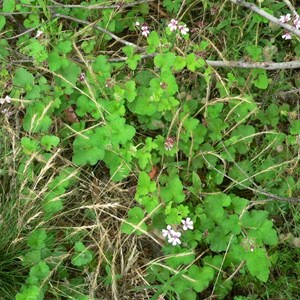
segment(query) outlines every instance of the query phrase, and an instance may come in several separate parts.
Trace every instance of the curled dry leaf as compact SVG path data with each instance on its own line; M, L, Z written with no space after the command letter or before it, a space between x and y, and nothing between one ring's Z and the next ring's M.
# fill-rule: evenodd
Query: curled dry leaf
M73 107L72 106L68 107L68 108L64 110L65 117L68 122L72 124L74 123L78 123L79 121L78 117L77 116Z
M152 166L152 168L148 175L149 175L150 179L153 180L157 177L158 173L158 170L156 166Z

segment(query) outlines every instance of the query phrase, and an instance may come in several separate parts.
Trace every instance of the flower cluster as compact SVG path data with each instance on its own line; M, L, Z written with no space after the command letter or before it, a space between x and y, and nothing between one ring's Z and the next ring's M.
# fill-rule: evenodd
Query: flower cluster
M174 19L172 19L168 25L169 29L173 32L174 31L179 30L182 35L186 35L189 31L189 29L186 24L178 24L178 21Z
M181 244L181 239L180 241L181 233L181 232L173 230L170 224L169 226L168 224L167 229L163 229L162 232L163 237L168 238L168 242L174 246ZM185 230L185 231L189 229L193 230L193 221L189 218L185 219L187 220L182 220L181 222L183 225L183 230Z
M164 147L165 145L165 150L168 151L170 151L174 146L175 139L173 137L169 137L165 140Z
M150 35L150 30L147 24L145 23L141 25L141 29L142 33L143 36L148 37L149 33ZM140 23L138 21L134 24L138 27L140 26Z
M292 25L291 23L290 25L295 27L296 29L300 29L300 19L299 15L297 15L293 18L292 19L291 14L288 14L280 16L279 21L282 23L290 23L288 22L292 21ZM291 40L292 38L291 33L287 31L286 30L282 36L283 39L287 40Z

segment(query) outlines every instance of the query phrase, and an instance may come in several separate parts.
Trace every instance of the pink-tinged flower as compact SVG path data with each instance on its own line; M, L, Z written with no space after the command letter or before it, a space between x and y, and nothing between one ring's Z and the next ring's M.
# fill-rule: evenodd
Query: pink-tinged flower
M168 137L165 142L164 144L165 148L166 151L170 151L174 146L174 142L175 142L174 138L170 137Z
M300 17L298 16L293 20L293 25L297 28L295 29L300 29Z
M285 32L282 36L283 39L287 40L291 40L292 38L291 34L289 32Z
M169 240L173 235L174 231L171 226L172 225L168 225L167 228L168 229L163 229L162 232L163 237L167 237Z
M78 75L78 80L82 82L84 81L86 76L85 77L85 73L81 72L79 76Z
M169 22L168 26L170 30L170 31L174 31L177 30L178 22L177 20L173 19L172 19L170 23Z
M282 23L286 23L290 21L291 19L291 15L289 14L284 15L280 16L279 21Z
M172 244L174 246L178 245L176 244L181 244L180 238L181 234L180 232L175 232L175 230L172 234L172 235L168 240L168 242Z
M188 217L188 218L185 219L187 220L182 220L181 222L183 225L183 230L187 230L189 229L193 230L194 229L193 225L193 221Z
M141 27L142 31L142 35L146 37L149 35L150 31L148 26L144 25Z
M178 28L182 35L185 35L189 32L189 28L187 28L186 24L182 25L179 25Z

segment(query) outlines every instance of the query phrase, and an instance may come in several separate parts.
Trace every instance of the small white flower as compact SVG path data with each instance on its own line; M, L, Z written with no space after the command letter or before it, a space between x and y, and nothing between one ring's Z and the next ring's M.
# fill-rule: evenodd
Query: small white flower
M300 17L298 16L293 20L293 25L297 28L295 29L300 29Z
M140 26L140 24L137 20L135 23L136 26Z
M6 103L11 103L11 97L7 95L4 99Z
M282 36L283 39L287 40L291 40L292 38L291 34L289 32L285 32Z
M148 36L150 32L148 26L144 25L141 27L142 31L142 35L146 37Z
M185 219L187 220L182 220L181 222L183 225L183 230L187 230L189 229L193 230L193 222L189 217L187 218Z
M174 19L172 19L170 23L169 22L168 26L170 30L170 31L174 31L177 30L178 21Z
M180 232L175 232L175 230L172 234L172 235L168 240L168 242L172 244L174 246L178 244L181 244L180 238L181 234Z
M182 25L179 25L178 28L182 35L185 35L189 32L189 28L187 28L186 24Z
M167 237L169 240L173 235L174 231L171 226L172 225L168 225L167 228L168 229L163 229L162 232L163 237Z
M290 21L291 19L291 15L289 14L284 15L280 16L279 21L282 23L286 23Z
M11 103L11 97L7 95L5 98L0 98L0 104Z
M36 35L35 38L39 38L44 32L42 30L38 30Z

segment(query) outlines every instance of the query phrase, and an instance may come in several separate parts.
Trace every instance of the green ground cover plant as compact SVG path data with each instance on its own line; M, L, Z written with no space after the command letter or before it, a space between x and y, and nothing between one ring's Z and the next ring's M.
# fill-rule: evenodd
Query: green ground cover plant
M0 134L1 180L0 225L1 231L0 298L21 300L64 299L88 300L93 299L236 299L298 299L299 278L299 150L300 140L299 97L300 8L288 1L194 1L95 1L3 0L0 15L0 80L1 130Z

